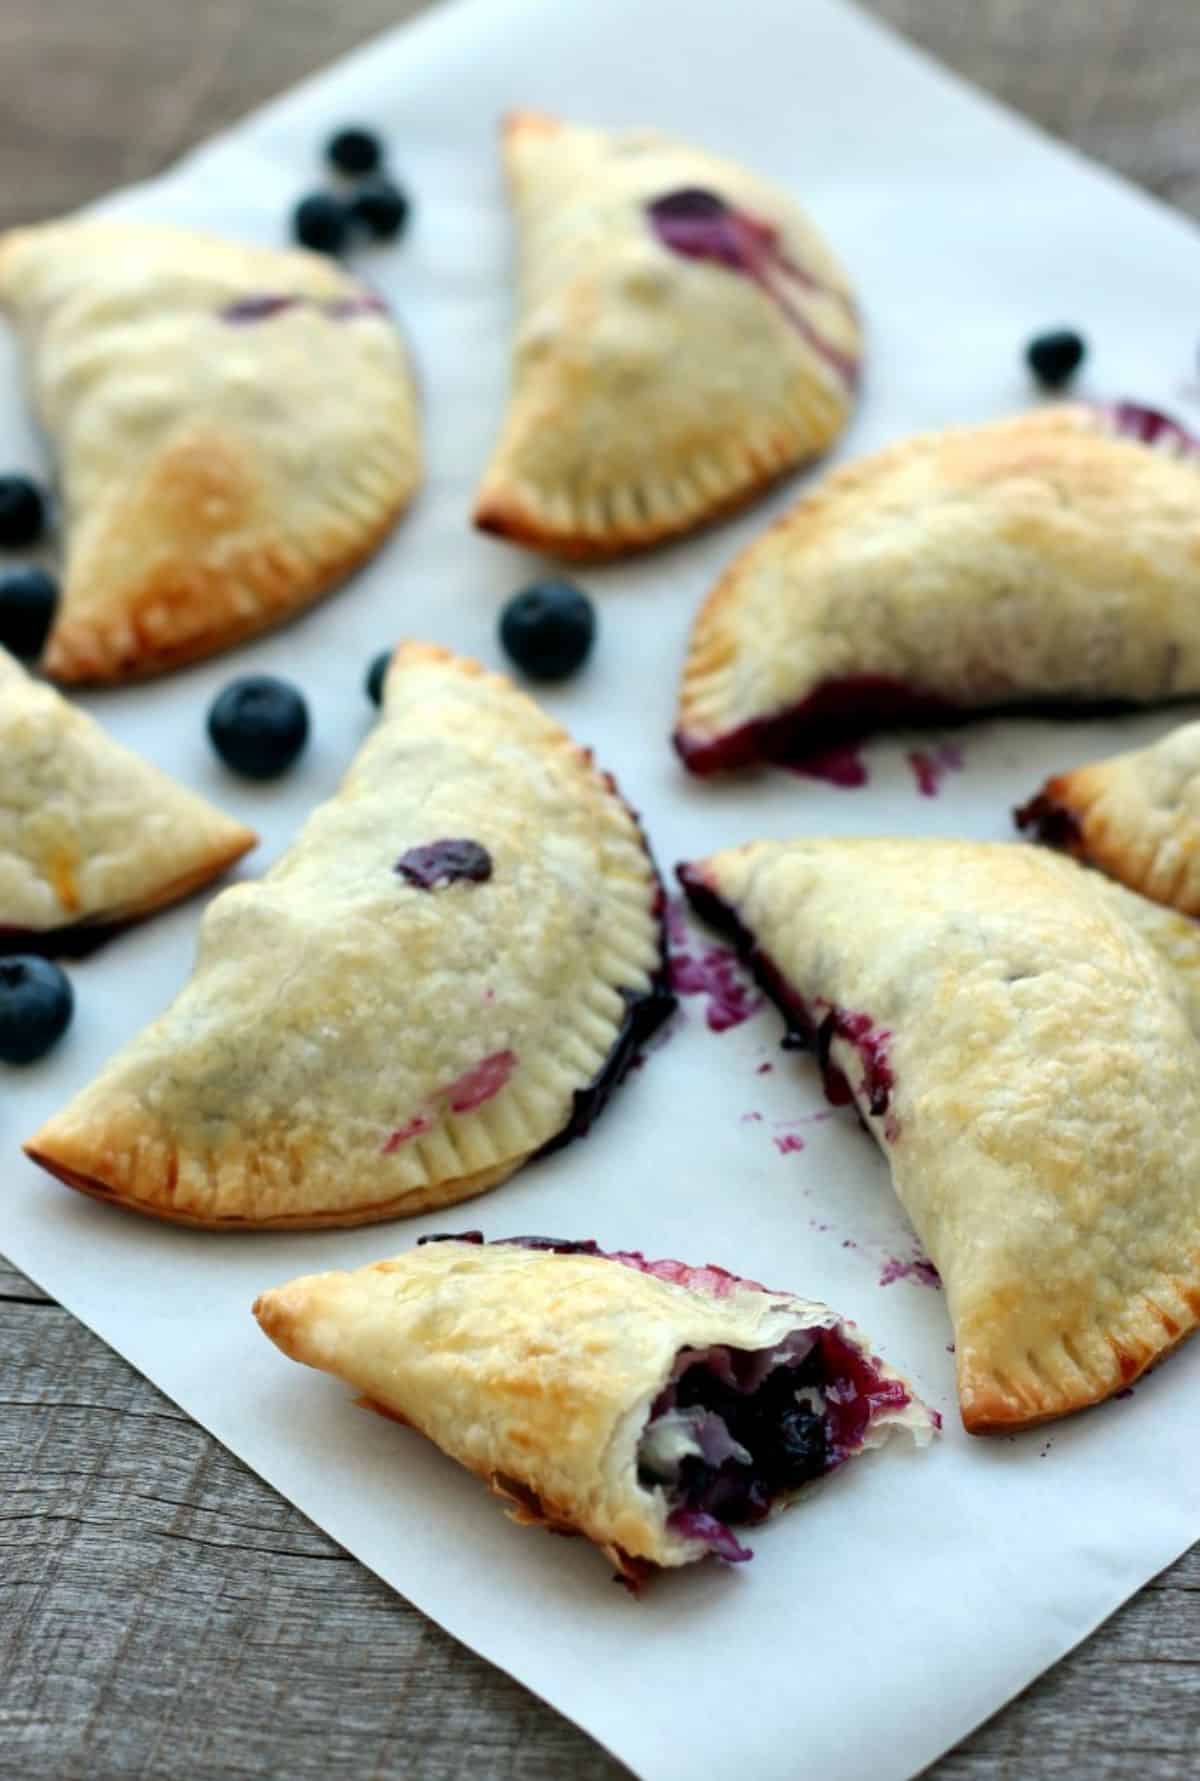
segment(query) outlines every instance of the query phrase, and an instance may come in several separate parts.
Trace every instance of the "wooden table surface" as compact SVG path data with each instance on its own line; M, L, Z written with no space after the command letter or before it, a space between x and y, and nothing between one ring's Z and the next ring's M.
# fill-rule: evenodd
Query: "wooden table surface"
M341 1773L374 1778L612 1781L626 1772L578 1730L439 1630L351 1559L50 1299L0 1260L0 1550L0 1775L38 1781L244 1777L316 1781ZM5 0L0 3L0 225L60 212L114 185L158 171L180 152L354 44L421 8L417 0ZM1193 215L1200 215L1200 0L871 0L871 7L981 86ZM1200 1546L929 1773L944 1781L1196 1781L1200 1767Z

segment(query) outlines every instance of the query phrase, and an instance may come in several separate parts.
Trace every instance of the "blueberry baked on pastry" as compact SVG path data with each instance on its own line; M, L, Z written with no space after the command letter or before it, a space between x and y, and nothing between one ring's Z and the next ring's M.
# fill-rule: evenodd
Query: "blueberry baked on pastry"
M1051 778L1037 795L1014 813L1017 825L1034 839L1067 852L1080 861L1097 867L1144 896L1193 917L1200 916L1200 721L1178 727L1151 746L1121 753Z
M0 649L0 952L75 953L88 950L116 927L177 900L217 876L255 844L256 835L109 737L96 723L53 690L33 680L10 656Z
M601 131L522 111L507 119L503 147L519 238L519 304L508 415L476 500L477 526L563 557L601 557L645 547L706 521L757 493L770 479L826 450L846 424L857 383L862 338L847 278L806 216L785 193L735 164L650 130Z
M414 395L404 347L381 302L324 255L257 247L161 225L81 218L16 230L0 237L0 307L9 311L27 347L32 402L59 456L66 526L63 600L46 648L45 671L60 681L123 681L208 655L295 614L366 559L413 495L421 469Z
M287 1355L350 1382L367 1405L415 1428L511 1502L513 1519L590 1537L633 1585L657 1567L675 1567L714 1553L733 1561L750 1558L732 1529L758 1523L791 1504L806 1486L902 1429L924 1445L937 1422L904 1379L874 1355L859 1330L822 1305L764 1288L716 1268L647 1260L636 1252L603 1253L594 1243L518 1237L486 1244L478 1231L430 1239L404 1255L355 1270L308 1276L263 1294L253 1308L263 1330Z
M757 842L679 869L694 909L733 937L788 1024L786 1044L813 1049L832 1103L852 1103L889 1160L895 1187L944 1283L954 1328L961 1417L970 1433L1007 1432L1093 1404L1125 1386L1195 1328L1200 1310L1200 929L1053 852L1027 846L928 840L837 840Z
M195 973L174 1004L29 1142L28 1154L67 1183L149 1214L199 1225L233 1227L354 1224L418 1212L485 1191L529 1160L588 1128L646 1037L674 1005L664 986L661 885L635 816L587 752L506 680L434 646L407 644L396 651L384 690L384 710L335 797L314 812L291 847L261 880L230 888L205 911Z
M911 438L832 473L733 563L697 615L686 660L674 741L690 770L704 775L755 761L798 761L836 742L901 723L950 720L986 711L1152 704L1200 691L1200 453L1180 430L1151 411L1126 404L1108 408L1073 406Z

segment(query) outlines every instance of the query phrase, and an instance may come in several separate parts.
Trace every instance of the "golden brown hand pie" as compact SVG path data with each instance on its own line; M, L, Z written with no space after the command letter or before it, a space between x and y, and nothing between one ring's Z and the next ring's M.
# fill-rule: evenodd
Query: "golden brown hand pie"
M479 1232L430 1239L404 1255L357 1270L309 1276L261 1295L253 1310L265 1332L290 1357L349 1381L367 1405L414 1427L510 1501L514 1520L587 1535L635 1586L652 1568L688 1564L712 1551L734 1561L751 1556L731 1531L787 1508L804 1487L903 1428L923 1445L937 1422L905 1380L873 1355L859 1329L823 1306L740 1279L718 1268L648 1260L636 1252L603 1253L594 1243L518 1237L485 1245Z
M734 562L698 613L685 666L674 744L688 767L701 775L759 760L800 760L836 741L907 721L935 721L990 710L1154 704L1200 690L1200 471L1194 446L1164 417L1128 405L1043 409L1014 419L917 436L834 472Z
M1200 916L1200 722L1183 725L1149 747L1119 754L1049 779L1040 793L1014 813L1018 826L1045 844L1061 848L1079 860L1098 867L1139 893L1192 917Z
M46 649L45 670L61 681L120 681L166 669L224 648L298 612L370 555L410 499L421 470L414 397L403 345L380 300L323 255L261 248L160 225L81 219L13 231L0 238L0 306L10 312L26 344L34 405L60 456L66 526L64 597Z
M408 644L397 650L386 684L384 711L335 798L314 811L296 841L261 881L231 888L206 910L194 976L173 1004L28 1144L29 1155L70 1184L157 1216L214 1227L349 1225L414 1213L485 1191L532 1158L588 1128L646 1036L674 1005L664 986L660 884L635 816L588 754L509 682L432 645Z
M734 849L680 870L696 910L732 933L799 1043L813 1046L832 1102L852 1102L888 1158L897 1192L943 1280L954 1329L963 1424L974 1434L1013 1430L1093 1404L1125 1386L1195 1328L1200 1310L1200 930L1058 855L1018 844L866 839L766 842Z
M257 836L109 737L95 722L48 687L35 682L10 656L0 649L0 951L37 950L53 954L86 951L114 927L177 900L216 876L254 845Z
M504 153L519 234L520 294L509 413L477 498L474 523L484 529L565 557L600 557L644 547L695 526L756 494L770 479L822 452L841 433L854 398L862 343L855 306L844 274L811 223L785 193L734 164L650 130L605 132L519 112L505 124Z

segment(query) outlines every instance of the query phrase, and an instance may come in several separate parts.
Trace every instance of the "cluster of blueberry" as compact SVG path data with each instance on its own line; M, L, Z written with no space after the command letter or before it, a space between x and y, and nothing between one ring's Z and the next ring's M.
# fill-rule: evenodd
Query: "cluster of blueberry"
M40 566L24 564L0 570L0 644L21 659L31 659L40 653L54 615L59 593L56 578ZM0 550L21 552L41 542L47 525L47 501L36 483L24 474L0 474Z
M797 1393L806 1386L820 1387L825 1381L819 1348L804 1363L775 1368L754 1393L741 1392L727 1385L706 1365L695 1365L681 1376L676 1389L676 1408L700 1408L719 1415L733 1440L751 1454L751 1466L730 1458L715 1466L696 1456L684 1460L679 1471L684 1506L716 1515L720 1520L753 1523L763 1518L778 1495L823 1474L831 1460L823 1414L797 1401Z
M380 241L395 240L406 228L412 207L408 195L386 172L382 145L374 133L358 126L340 129L327 143L325 158L346 183L346 191L317 191L302 197L293 211L292 226L295 239L310 249L338 256L352 243L356 235Z

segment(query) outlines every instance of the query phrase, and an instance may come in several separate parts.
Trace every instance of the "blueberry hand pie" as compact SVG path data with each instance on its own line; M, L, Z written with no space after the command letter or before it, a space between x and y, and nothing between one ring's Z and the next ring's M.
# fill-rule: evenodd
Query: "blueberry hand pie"
M809 221L786 194L734 164L650 130L600 131L520 112L505 124L504 153L519 233L520 293L509 412L476 501L475 522L481 528L563 557L599 557L645 547L702 523L759 491L770 479L824 451L843 429L854 398L862 343L855 306L844 274Z
M1018 826L1034 837L1102 870L1143 895L1192 917L1200 916L1200 721L1178 727L1153 746L1122 753L1050 779L1039 793L1015 813Z
M28 347L31 389L38 415L59 452L66 523L65 591L44 659L47 672L61 681L123 681L208 655L293 615L369 556L412 496L420 471L414 399L404 348L380 301L324 255L265 249L164 226L100 220L71 220L12 232L0 239L0 306L10 311Z
M92 720L51 689L34 681L10 656L0 650L0 951L83 952L117 926L181 898L219 874L256 843L254 834L115 741Z
M800 760L832 743L895 723L948 719L986 710L1155 703L1200 690L1200 466L1184 435L1147 411L1126 404L1111 408L1070 407L912 438L835 472L736 560L703 606L693 630L681 694L675 745L691 771L706 774L758 760Z
M902 1428L924 1445L937 1422L900 1376L874 1356L858 1329L822 1305L766 1289L722 1270L599 1250L595 1243L519 1237L486 1244L478 1231L430 1239L405 1255L352 1271L307 1276L261 1296L253 1309L263 1329L288 1356L350 1382L366 1405L415 1428L510 1502L513 1519L594 1540L633 1586L657 1567L675 1567L715 1553L734 1561L751 1557L732 1527L759 1523L790 1504L804 1487Z
M204 917L195 974L174 1003L29 1143L29 1154L66 1182L141 1211L197 1225L234 1227L354 1224L413 1213L479 1193L590 1125L645 1037L673 1006L664 984L661 887L635 816L586 752L506 680L432 646L408 644L397 651L386 683L383 715L335 797L315 811L290 849L260 881L234 887L213 901Z
M1009 1431L1093 1404L1126 1385L1196 1327L1200 1308L1200 930L1059 855L1034 847L934 840L801 840L752 844L680 869L694 908L733 936L788 1024L788 1044L813 1048L831 1102L852 1103L889 1160L895 1187L944 1283L954 1324L961 1416L972 1434Z

